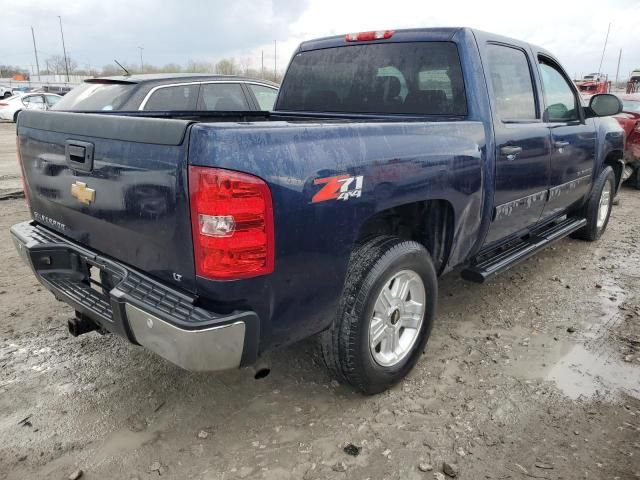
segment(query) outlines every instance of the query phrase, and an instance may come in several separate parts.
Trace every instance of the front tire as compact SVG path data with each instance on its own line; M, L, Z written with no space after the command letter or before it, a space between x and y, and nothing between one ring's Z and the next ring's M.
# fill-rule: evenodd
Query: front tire
M611 167L606 167L601 173L594 184L588 198L579 215L583 216L587 219L587 224L573 235L576 238L591 241L598 240L605 231L609 221L615 193L615 175Z
M403 240L397 237L384 236L374 238L356 248L352 254L342 299L336 320L330 329L320 335L321 352L325 363L332 375L340 382L349 384L365 394L375 394L385 390L405 377L413 368L423 351L431 330L436 307L437 291L437 278L430 255L424 247L417 242Z

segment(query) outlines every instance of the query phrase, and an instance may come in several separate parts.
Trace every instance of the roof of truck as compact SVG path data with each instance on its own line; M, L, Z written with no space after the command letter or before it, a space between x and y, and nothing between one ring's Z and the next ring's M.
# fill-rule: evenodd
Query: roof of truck
M390 38L358 42L345 42L345 35L355 32L345 32L345 34L314 39L303 42L299 45L297 52L338 46L393 42L404 41L408 42L417 41L439 41L441 42L452 41L457 34L468 35L477 37L488 38L497 41L501 41L518 45L528 45L535 50L552 56L548 51L543 48L529 43L525 41L466 27L438 27L434 28L393 29L380 31L391 31L392 35Z

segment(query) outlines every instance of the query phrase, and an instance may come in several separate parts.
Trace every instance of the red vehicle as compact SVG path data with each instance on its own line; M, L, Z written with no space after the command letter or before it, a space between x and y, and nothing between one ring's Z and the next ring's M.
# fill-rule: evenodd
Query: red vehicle
M574 81L579 90L581 95L585 97L589 97L596 94L609 93L610 87L610 83L606 74L595 73L584 76L582 80L578 80Z
M625 159L626 165L623 178L629 178L631 183L638 189L640 189L640 93L632 93L619 96L623 104L623 111L615 117L625 131L626 142L625 151Z

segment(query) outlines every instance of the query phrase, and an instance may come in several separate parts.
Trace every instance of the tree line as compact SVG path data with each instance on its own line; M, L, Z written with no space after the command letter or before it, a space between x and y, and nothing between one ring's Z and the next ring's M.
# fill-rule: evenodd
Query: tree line
M274 81L279 83L282 79L282 74L266 67L265 70L253 68L249 60L239 61L234 58L225 58L215 62L189 60L183 65L175 63L170 63L160 66L145 63L143 65L132 63L121 63L130 74L149 73L207 73L225 75L240 75ZM40 63L40 75L65 75L68 66L69 75L98 76L111 76L124 74L122 68L115 63L104 65L101 69L89 67L82 68L78 62L69 56L66 63L64 57L60 55L53 55L45 59L44 64ZM20 74L28 78L33 74L23 67L8 65L0 65L0 78L5 78Z

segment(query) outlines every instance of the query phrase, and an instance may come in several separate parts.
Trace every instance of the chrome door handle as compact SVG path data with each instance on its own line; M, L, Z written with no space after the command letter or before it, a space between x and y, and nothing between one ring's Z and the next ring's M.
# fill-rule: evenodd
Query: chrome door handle
M556 148L562 148L566 147L570 145L570 142L564 141L556 141L555 140L554 145Z
M503 146L500 150L501 154L506 156L507 160L511 161L516 159L517 154L518 154L522 152L522 147L518 146L506 145L508 146Z
M501 147L501 153L504 155L515 155L522 152L522 147L516 146L505 146Z

